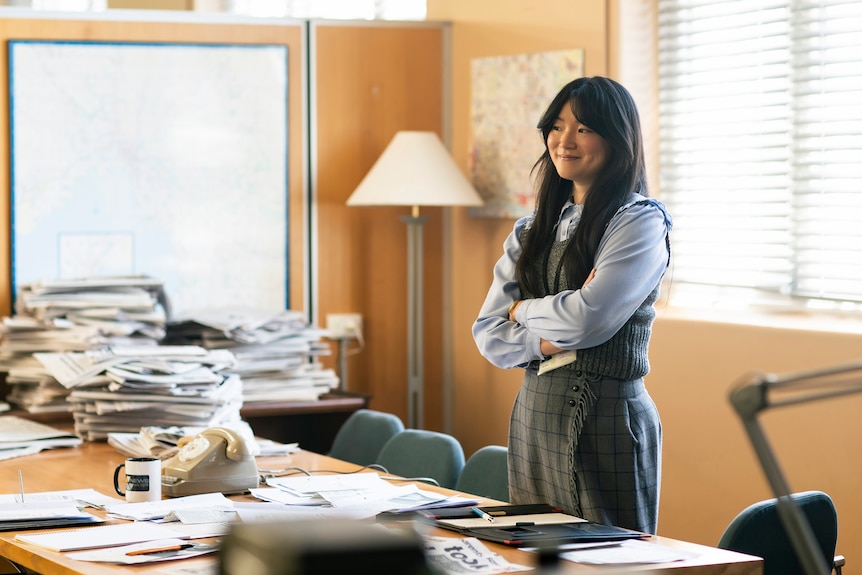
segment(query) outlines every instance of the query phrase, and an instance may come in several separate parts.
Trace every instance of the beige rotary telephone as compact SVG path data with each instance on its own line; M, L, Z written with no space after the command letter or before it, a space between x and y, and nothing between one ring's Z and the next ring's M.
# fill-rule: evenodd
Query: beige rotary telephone
M177 454L164 463L162 475L162 491L167 496L182 496L215 492L221 492L225 494L244 492L259 486L259 475L254 456L243 438L236 431L226 428L216 427L205 430L192 438L182 446Z

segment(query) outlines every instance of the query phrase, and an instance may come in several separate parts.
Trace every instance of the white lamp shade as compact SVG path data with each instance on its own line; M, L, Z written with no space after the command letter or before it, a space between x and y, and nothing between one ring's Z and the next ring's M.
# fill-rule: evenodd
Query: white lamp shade
M376 162L346 202L350 206L401 206L478 206L484 204L482 199L458 167L436 133L420 131L402 131L397 133Z

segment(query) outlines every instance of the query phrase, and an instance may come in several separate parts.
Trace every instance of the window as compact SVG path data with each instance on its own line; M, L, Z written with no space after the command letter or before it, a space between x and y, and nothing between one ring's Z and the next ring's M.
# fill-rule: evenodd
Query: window
M659 179L661 196L674 217L672 282L676 285L721 288L747 294L766 294L813 307L862 308L862 173L862 4L859 0L659 0Z

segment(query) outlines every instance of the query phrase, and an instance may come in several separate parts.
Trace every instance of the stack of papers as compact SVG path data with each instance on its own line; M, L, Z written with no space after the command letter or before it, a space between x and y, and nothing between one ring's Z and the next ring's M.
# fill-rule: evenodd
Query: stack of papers
M241 420L239 411L242 405L242 383L239 377L224 372L235 364L235 358L229 350L206 350L197 346L113 346L107 350L63 353L39 353L34 356L61 385L71 390L67 399L72 406L76 435L91 441L105 440L111 432L137 433L144 426L179 426L200 427L229 426Z
M66 401L69 391L58 383L33 357L35 353L58 352L82 352L119 344L154 344L163 336L166 318L160 281L142 276L111 277L62 280L42 280L20 286L15 304L16 316L3 318L0 324L0 371L6 372L10 390L6 399L27 411L36 413L72 410Z
M0 416L0 460L36 453L45 449L75 446L81 444L81 439L74 435L41 423L9 415Z
M8 385L7 400L23 410L32 413L69 412L71 408L66 399L70 391L61 386L44 368L32 354L14 359L14 366L9 362L3 362L8 370L6 380Z
M169 322L164 344L198 345L205 348L231 350L238 362L228 371L243 379L243 403L279 401L312 401L339 386L339 378L332 369L324 369L316 359L331 352L328 343L321 341L326 332L305 322L302 313L290 310L273 313L257 310L217 309L197 312L185 319Z
M163 338L163 330L166 314L164 308L162 281L145 276L103 276L90 278L64 279L44 279L20 286L15 305L17 314L44 320L63 318L80 325L96 325L103 333L126 335L139 332L155 339Z
M32 317L18 316L3 318L0 324L0 371L6 372L6 379L9 389L6 399L26 411L33 413L71 411L66 399L69 392L61 386L57 382L34 357L33 353L59 351L82 351L105 345L107 341L94 327L78 326L67 320L60 318L42 320Z

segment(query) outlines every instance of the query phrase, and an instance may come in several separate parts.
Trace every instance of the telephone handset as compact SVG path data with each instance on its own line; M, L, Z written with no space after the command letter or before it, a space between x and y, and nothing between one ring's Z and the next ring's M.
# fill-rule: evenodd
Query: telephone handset
M182 446L177 454L164 463L162 478L162 491L167 496L181 496L214 492L221 492L225 494L244 492L259 486L259 474L253 454L243 437L235 431L227 428L217 427L207 429L193 437Z

